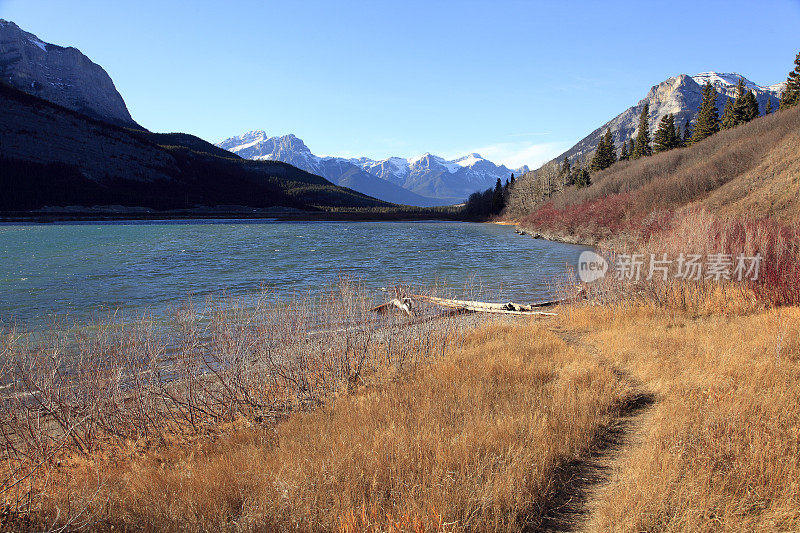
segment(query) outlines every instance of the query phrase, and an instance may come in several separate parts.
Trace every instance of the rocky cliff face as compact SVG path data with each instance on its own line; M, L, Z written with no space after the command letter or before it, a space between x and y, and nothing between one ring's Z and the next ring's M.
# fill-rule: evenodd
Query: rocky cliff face
M717 105L721 116L727 97L733 98L740 75L735 73L726 73L706 72L691 77L684 74L670 78L652 87L646 96L640 102L596 129L556 159L560 161L566 156L573 162L579 158L587 158L596 148L601 137L607 129L611 130L617 150L621 147L621 143L630 139L636 134L639 118L645 103L649 103L650 109L649 117L651 136L655 131L661 118L670 113L675 115L675 121L680 127L682 132L686 120L693 122L702 98L702 85L709 81L717 91ZM768 86L760 86L744 78L746 88L754 92L763 114L767 100L771 100L773 109L777 109L780 94L783 84Z
M509 178L512 172L518 175L527 171L527 167L512 170L502 165L497 165L475 153L452 161L430 154L408 159L393 157L377 161L366 157L356 158L321 157L314 155L300 139L291 134L279 137L270 137L263 131L258 130L224 140L217 145L247 159L283 161L323 177L339 185L345 186L377 198L396 203L421 206L442 205L463 202L471 193L493 187L498 178L504 181Z
M112 80L103 68L94 63L78 50L71 47L67 48L43 42L34 35L24 31L12 22L0 19L0 79L20 90L92 117L116 124L136 126L121 96L117 91Z

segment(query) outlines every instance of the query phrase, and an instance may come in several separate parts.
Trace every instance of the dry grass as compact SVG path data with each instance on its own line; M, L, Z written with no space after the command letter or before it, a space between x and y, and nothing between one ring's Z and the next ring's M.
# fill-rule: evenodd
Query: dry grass
M689 206L702 205L716 215L740 217L750 219L768 217L786 224L798 223L800 179L797 154L800 143L800 108L794 108L760 118L734 129L722 131L695 145L658 154L637 160L619 162L592 176L593 185L583 189L569 188L534 209L518 222L542 233L558 236L576 236L585 242L606 243L617 246L619 242L635 242L652 229L653 217L664 211L676 211Z
M237 426L220 438L176 443L136 452L122 449L80 457L54 472L52 486L40 508L41 515L58 524L57 511L65 517L86 506L80 520L92 520L95 527L147 530L305 530L309 531L464 530L519 530L540 520L539 513L557 484L556 469L586 451L605 425L615 417L632 388L604 362L565 343L538 323L488 326L468 336L463 346L431 365L408 372L386 372L359 393L342 395L316 411L296 415L272 429Z
M800 356L800 308L772 309L751 314L721 313L698 317L690 313L659 310L646 306L628 307L580 309L570 314L570 327L585 331L583 341L589 343L656 395L657 400L640 429L638 443L620 457L611 481L597 496L589 529L598 531L796 531L800 526Z
M482 321L442 315L438 310L417 307L414 320L397 313L379 317L370 309L376 301L356 284L345 280L328 292L287 302L265 292L255 301L213 301L198 309L190 304L176 308L172 319L162 323L148 317L130 321L117 317L95 324L38 332L0 331L0 519L16 516L51 517L56 525L87 517L83 505L95 505L90 494L55 481L66 463L92 460L105 454L167 446L172 442L212 438L240 425L269 425L295 411L313 408L342 392L357 388L377 372L409 370L436 359L459 343L466 329ZM51 507L53 489L67 498Z
M8 506L0 515L0 526L21 529L73 528L186 531L517 531L538 526L568 478L566 467L598 445L631 398L650 394L656 401L636 420L635 435L613 460L610 480L590 493L588 521L575 523L594 531L795 531L800 523L800 307L765 308L748 292L716 286L687 285L681 301L675 293L661 293L666 302L646 298L613 300L602 306L577 304L561 307L557 318L484 325L447 345L433 341L413 365L410 353L383 348L374 351L358 382L350 385L345 371L304 374L329 384L322 406L267 425L248 415L253 406L222 418L206 431L189 431L191 424L183 420L174 435L161 431L158 439L128 438L98 439L89 453L75 446L3 496ZM343 361L327 340L331 352L317 361ZM351 346L376 346L379 336Z

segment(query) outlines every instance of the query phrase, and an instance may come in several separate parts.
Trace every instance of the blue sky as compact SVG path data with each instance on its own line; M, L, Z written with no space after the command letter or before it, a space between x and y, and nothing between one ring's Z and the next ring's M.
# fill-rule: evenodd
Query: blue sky
M10 19L47 42L75 46L108 71L136 121L154 131L188 131L212 142L253 129L262 129L271 135L295 133L317 154L381 158L393 155L407 157L429 152L450 157L475 152L501 163L539 165L643 97L651 86L673 75L711 70L740 73L763 86L784 80L800 47L800 0L631 2L441 1L188 1L0 0L0 18Z

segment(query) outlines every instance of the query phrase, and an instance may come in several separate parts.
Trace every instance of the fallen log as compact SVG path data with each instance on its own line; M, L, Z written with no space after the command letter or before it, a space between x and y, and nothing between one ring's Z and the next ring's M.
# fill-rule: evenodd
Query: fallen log
M549 303L549 302L531 305L519 304L511 302L505 303L497 303L474 301L447 299L423 295L413 295L411 299L416 299L428 302L439 306L467 311L521 315L535 315L556 316L556 313L540 311L535 309L548 305L553 305L558 302Z
M405 298L394 298L388 302L373 308L369 310L381 314L387 314L392 308L396 308L411 317L415 317L412 308L412 298Z

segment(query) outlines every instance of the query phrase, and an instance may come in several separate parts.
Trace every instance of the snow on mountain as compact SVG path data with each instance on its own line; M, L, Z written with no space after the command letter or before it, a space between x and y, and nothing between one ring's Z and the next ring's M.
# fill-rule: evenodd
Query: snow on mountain
M621 143L630 139L636 134L639 118L645 103L649 103L650 130L652 135L662 117L670 113L675 115L675 122L682 131L687 120L693 123L702 98L702 85L709 81L718 93L716 102L721 116L726 99L735 97L736 86L740 77L744 80L745 87L754 92L762 113L766 105L767 100L771 100L773 109L777 109L780 93L786 83L780 83L768 86L760 86L737 73L721 73L710 71L691 76L683 74L668 79L652 87L644 99L593 131L568 150L556 158L559 162L566 156L573 162L578 158L588 158L597 146L601 136L610 128L616 148L620 149Z
M303 142L295 136L269 137L264 131L256 130L223 141L217 145L247 159L266 159L283 161L323 177L337 184L347 186L380 199L394 202L420 206L439 205L462 202L471 194L494 186L498 178L504 181L513 173L520 174L529 171L527 167L512 170L502 165L497 165L474 153L455 160L450 160L428 153L418 157L409 158L391 157L381 160L374 160L366 157L354 158L323 157L314 155Z
M117 91L112 80L103 68L94 63L77 49L45 43L36 36L19 28L15 23L0 19L0 79L20 90L90 116L118 124L135 125L121 96Z

